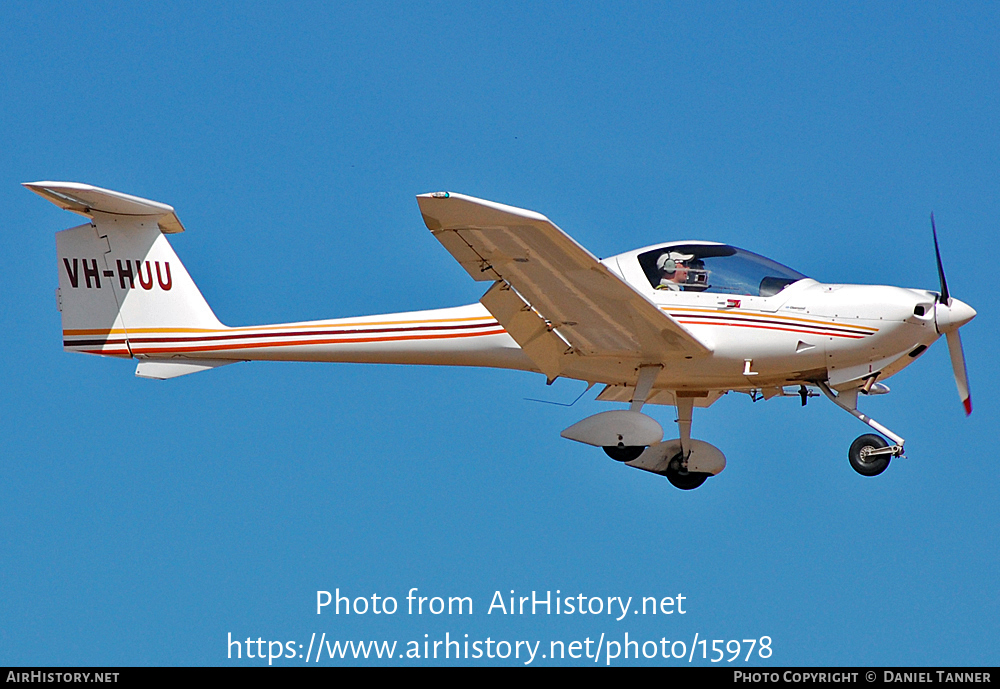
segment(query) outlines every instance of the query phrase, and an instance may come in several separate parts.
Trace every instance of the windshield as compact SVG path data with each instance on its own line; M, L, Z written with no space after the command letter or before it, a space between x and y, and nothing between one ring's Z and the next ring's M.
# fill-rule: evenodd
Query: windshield
M768 297L778 293L788 285L807 277L794 270L754 253L726 245L681 244L662 247L638 255L639 262L652 286L658 290L707 292Z

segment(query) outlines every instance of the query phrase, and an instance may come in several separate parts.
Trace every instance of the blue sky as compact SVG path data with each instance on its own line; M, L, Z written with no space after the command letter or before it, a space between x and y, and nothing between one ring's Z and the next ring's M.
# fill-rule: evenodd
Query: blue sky
M633 3L390 3L332 7L325 4L24 4L6 5L0 60L0 235L6 267L0 501L0 663L23 665L227 664L226 637L303 642L316 637L409 641L469 634L469 639L623 639L773 639L773 665L971 665L996 663L998 630L997 382L993 246L998 228L1000 62L996 48L1000 9L991 3ZM475 302L482 292L422 225L413 195L445 188L542 212L600 257L667 240L694 238L732 242L824 281L938 287L928 217L935 212L950 289L980 314L962 333L976 410L965 419L942 342L889 382L893 394L865 401L863 409L907 439L907 455L875 479L860 478L847 464L846 447L867 428L822 399L758 402L733 394L694 416L694 434L726 452L727 470L688 493L559 437L560 430L604 408L589 395L569 409L524 400L528 396L570 402L584 386L505 370L246 363L165 382L135 379L133 364L62 352L53 233L79 223L18 185L41 178L85 182L173 204L188 230L171 242L223 323L235 325L432 308ZM629 618L486 615L494 591L595 596L686 596L687 615ZM353 596L472 596L473 617L315 615L316 591L338 589ZM675 411L656 407L651 413L669 429Z

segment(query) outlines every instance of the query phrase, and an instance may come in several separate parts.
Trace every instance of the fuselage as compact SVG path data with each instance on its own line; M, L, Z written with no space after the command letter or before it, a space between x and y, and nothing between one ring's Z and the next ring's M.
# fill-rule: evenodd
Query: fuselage
M664 248L722 247L708 242L686 242L648 247L602 260L605 265L709 347L710 354L674 359L665 363L654 387L665 389L706 391L762 388L826 380L834 387L850 387L877 372L883 380L905 367L940 336L935 324L935 293L888 286L827 285L808 278L790 279L773 294L738 293L739 288L675 290L656 289L641 258ZM484 306L478 303L460 307L339 319L244 327L131 329L128 337L69 330L63 333L67 350L144 359L180 357L199 359L313 361L477 366L535 371L539 370ZM562 376L613 385L633 385L633 370L600 357L577 356L565 367Z

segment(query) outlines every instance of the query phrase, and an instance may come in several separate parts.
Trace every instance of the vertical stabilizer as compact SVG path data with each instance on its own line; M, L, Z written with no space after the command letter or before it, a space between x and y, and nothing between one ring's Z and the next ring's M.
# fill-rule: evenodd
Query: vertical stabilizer
M195 332L224 329L171 247L163 232L181 232L183 228L170 206L82 184L49 182L24 185L59 206L90 218L92 222L57 233L57 266L59 273L59 303L62 314L64 345L67 350L106 355L129 357L133 355L133 346L152 334Z

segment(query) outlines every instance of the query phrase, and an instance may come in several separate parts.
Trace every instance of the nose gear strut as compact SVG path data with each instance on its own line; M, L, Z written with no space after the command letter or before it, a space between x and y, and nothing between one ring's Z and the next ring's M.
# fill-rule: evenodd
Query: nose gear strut
M890 446L880 437L873 434L866 434L856 439L850 448L849 457L853 468L863 475L872 476L879 474L887 467L892 457L904 457L903 451L904 439L880 424L870 417L857 410L857 397L859 390L846 391L836 395L825 381L817 381L817 386L832 402L874 429L893 440L895 444Z

